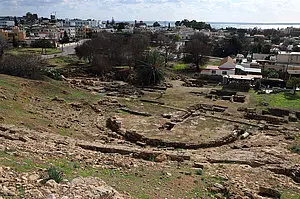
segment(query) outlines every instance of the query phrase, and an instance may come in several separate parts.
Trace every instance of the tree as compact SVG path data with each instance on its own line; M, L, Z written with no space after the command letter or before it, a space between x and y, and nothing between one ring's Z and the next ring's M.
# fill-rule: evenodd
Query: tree
M64 30L64 34L63 37L61 41L63 43L69 43L70 38L69 37L66 30L65 32Z
M205 60L205 56L209 55L211 51L211 43L209 37L201 33L196 33L198 34L193 35L190 40L185 47L185 52L191 55L192 60L193 62L196 66L197 71L201 70L200 69L200 64L204 64Z
M130 38L129 43L129 47L128 51L130 52L130 63L128 63L132 66L135 66L138 62L138 61L142 59L143 55L143 53L149 46L150 40L150 36L147 34L143 33L134 33Z
M152 85L152 86L156 85L162 81L163 79L163 74L161 70L161 69L164 65L164 57L160 55L161 54L157 51L148 51L143 58L139 63L140 64L136 67L136 71L137 79L138 83L142 85L143 86L148 86Z
M225 56L235 55L239 53L240 51L241 53L242 48L242 44L239 38L234 36L234 37L231 38L227 43L225 50L225 54L226 54Z
M49 40L43 39L39 39L41 40L36 40L31 43L30 46L34 48L52 48L54 47L53 43Z
M162 25L158 24L160 23L156 21L156 22L153 23L153 27L160 27Z
M271 46L270 44L264 44L261 49L261 53L266 54L270 54Z
M114 27L118 30L116 31L120 31L119 32L123 30L121 29L125 29L127 25L128 27L129 23L125 22L119 22L121 23L117 23Z
M180 21L176 21L175 24L175 26L180 26L181 24L181 22Z
M124 65L135 66L137 62L137 60L141 59L143 53L149 44L149 36L146 34L141 34L137 33L131 34L113 34L105 32L100 32L97 37L85 42L81 45L75 48L76 54L79 58L84 58L89 60L91 72L102 74L104 74L112 69L112 67Z
M166 66L168 61L168 57L170 53L174 51L176 48L176 42L179 40L177 36L175 35L167 35L162 32L158 34L157 34L155 39L159 49L163 51L165 56L165 68Z
M267 70L263 70L262 73L263 76L269 78L279 78L280 75L279 72L274 69L265 69Z
M298 45L297 45L293 47L293 52L300 52L300 46Z
M300 78L292 77L292 78L288 80L287 85L288 87L292 87L293 89L293 93L295 96L296 92L296 88L300 86Z
M14 16L14 20L15 26L19 26L19 24L16 16Z
M271 40L272 44L274 44L278 45L280 42L280 36L276 35L275 35L273 36L272 36Z
M198 22L195 20L190 21L186 19L182 20L181 22L177 21L175 23L176 26L179 26L184 25L184 26L199 30L206 29L212 30L210 29L212 29L210 25L211 24L207 24L204 22Z
M0 62L1 60L1 59L4 53L4 49L7 47L7 43L5 39L4 38L0 36Z

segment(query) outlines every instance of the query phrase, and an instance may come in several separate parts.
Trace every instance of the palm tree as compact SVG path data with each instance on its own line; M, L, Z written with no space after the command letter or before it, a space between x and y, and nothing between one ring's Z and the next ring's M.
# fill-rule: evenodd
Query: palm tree
M152 86L156 85L162 81L163 79L163 74L161 70L161 69L164 65L164 57L157 51L149 51L144 55L143 60L140 60L138 65L136 69L137 79L139 84L143 86Z

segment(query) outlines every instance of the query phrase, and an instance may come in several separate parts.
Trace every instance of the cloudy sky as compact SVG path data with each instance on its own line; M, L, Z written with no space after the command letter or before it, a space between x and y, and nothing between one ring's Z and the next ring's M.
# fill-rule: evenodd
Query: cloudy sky
M300 22L300 0L0 0L0 15L23 15L27 12L37 13L39 16L48 17L52 11L56 11L57 18L91 18L103 20L111 19L113 17L117 20L160 20L169 20L194 19L209 22Z

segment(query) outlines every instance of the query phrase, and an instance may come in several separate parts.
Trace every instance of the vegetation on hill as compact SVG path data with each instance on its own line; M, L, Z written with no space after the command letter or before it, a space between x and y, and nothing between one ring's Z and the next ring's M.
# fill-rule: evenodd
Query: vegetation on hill
M204 22L198 22L195 20L190 21L186 19L185 19L181 21L176 21L175 24L177 26L185 25L184 26L192 28L198 30L207 29L211 30L212 29L210 25L211 24L207 24Z
M32 42L30 46L34 48L53 48L55 47L53 43L52 42L48 40L40 39L41 40L36 40Z
M129 35L125 34L113 34L102 32L97 37L85 42L81 45L75 48L76 54L79 58L83 58L88 60L91 65L90 70L91 71L96 74L104 74L111 71L112 67L120 65L120 66L125 65L133 66L142 58L144 50L146 50L149 45L149 36L146 34L140 34L138 33Z
M28 78L33 79L41 79L42 74L42 70L45 66L45 61L41 59L42 58L35 55L29 54L25 54L13 55L9 54L5 56L4 56L2 60L0 62L0 73L16 76Z

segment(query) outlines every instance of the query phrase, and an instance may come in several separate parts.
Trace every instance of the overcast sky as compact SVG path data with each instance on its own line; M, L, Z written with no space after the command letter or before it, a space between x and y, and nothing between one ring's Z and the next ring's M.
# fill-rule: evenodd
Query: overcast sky
M0 0L0 15L24 16L26 12L36 13L40 16L49 17L50 13L56 11L57 18L91 18L103 20L111 19L113 16L116 21L125 20L151 20L172 21L186 19L192 20L193 19L209 22L296 22L300 22L300 0Z

